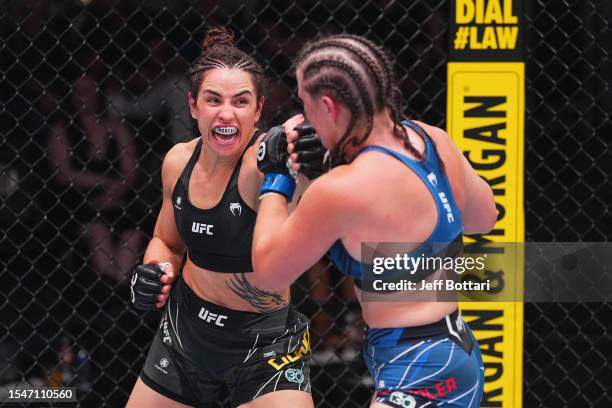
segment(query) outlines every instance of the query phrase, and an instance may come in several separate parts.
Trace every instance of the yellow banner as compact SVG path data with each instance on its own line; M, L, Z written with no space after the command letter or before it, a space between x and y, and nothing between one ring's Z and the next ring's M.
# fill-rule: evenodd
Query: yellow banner
M475 169L489 184L493 190L498 211L498 220L493 230L488 234L466 238L466 247L471 242L524 242L523 180L524 176L524 116L525 106L524 83L524 62L448 62L448 132ZM485 273L496 274L497 281L496 292L486 295L482 302L462 302L460 306L462 314L472 329L481 347L485 368L485 392L480 407L522 407L523 306L522 302L495 302L496 297L521 300L523 291L523 253L499 255L499 268Z

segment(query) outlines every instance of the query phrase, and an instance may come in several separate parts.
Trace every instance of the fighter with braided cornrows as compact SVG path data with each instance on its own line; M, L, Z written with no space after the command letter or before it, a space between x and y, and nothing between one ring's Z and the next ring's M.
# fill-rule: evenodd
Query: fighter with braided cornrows
M372 118L374 113L383 108L389 109L394 124L393 133L402 140L408 150L422 160L422 154L414 149L408 137L408 133L401 122L404 118L401 113L402 105L402 96L396 81L391 60L387 53L380 47L358 36L346 34L342 34L315 42L304 48L298 55L295 62L296 66L302 62L307 54L309 59L308 67L304 71L306 86L311 93L326 87L334 89L343 100L347 106L351 106L352 120L365 110L368 119L366 130L363 138L354 138L351 142L353 146L357 145L367 138L372 129ZM342 151L355 124L353 120L349 125L339 145L334 147L330 156L336 158L342 155ZM354 56L351 60L361 68L361 77L359 69L349 63L343 63L329 50L335 50ZM326 77L331 74L320 68L327 67L331 69L335 67L335 75L345 72L338 84ZM365 69L371 74L366 75Z
M197 123L200 136L189 142L177 144L167 153L162 166L163 201L153 235L145 253L143 263L133 270L131 300L137 309L163 309L163 315L142 371L128 402L127 407L150 407L219 406L221 387L230 389L232 406L244 408L273 407L313 407L309 368L310 349L309 321L289 304L289 286L270 291L262 290L252 279L251 247L260 187L279 186L274 175L263 175L256 165L257 143L267 144L268 170L288 171L286 129L294 129L301 115L288 120L283 127L272 127L265 135L255 127L263 106L264 77L262 68L253 58L235 46L232 33L222 28L213 28L208 31L204 40L202 54L189 69L190 89L188 98L191 114ZM304 139L302 158L318 169L325 151L312 128L303 126L297 128Z
M352 35L341 35L340 38L347 38L352 40L371 50L378 60L382 61L382 68L385 70L383 75L386 79L384 89L384 93L385 97L382 102L390 110L392 118L394 119L394 133L404 140L409 144L408 134L400 123L404 118L402 114L402 94L397 82L393 68L393 63L388 53L379 46L358 36Z
M289 215L286 198L267 189L262 196L253 240L253 258L256 285L266 290L273 290L291 283L326 253L338 269L353 280L366 325L364 358L376 385L371 407L478 407L483 393L484 369L478 344L457 310L457 302L452 291L439 302L437 292L416 294L398 292L398 283L409 281L417 285L438 278L443 271L423 268L403 274L401 268L374 272L372 258L361 258L366 252L361 243L403 243L397 255L408 258L457 256L456 251L462 247L462 234L486 233L494 226L497 214L491 188L476 173L442 129L401 117L401 94L397 85L390 58L383 49L365 38L349 35L337 35L318 39L305 46L294 62L299 94L309 120L332 155L332 167L313 182L301 198L300 205ZM288 137L293 169L301 171L303 153L298 132L290 131ZM266 173L266 157L258 158L258 166Z

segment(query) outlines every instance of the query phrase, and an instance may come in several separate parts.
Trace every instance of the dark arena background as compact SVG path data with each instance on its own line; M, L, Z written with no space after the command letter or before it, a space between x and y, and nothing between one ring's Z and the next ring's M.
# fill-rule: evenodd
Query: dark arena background
M446 129L446 92L450 18L450 3L440 0L222 1L85 1L0 1L0 197L0 267L0 384L15 387L33 385L76 387L79 407L123 407L140 370L160 317L160 312L140 313L129 306L129 271L141 258L161 203L161 165L165 152L174 144L197 136L187 110L185 71L199 53L204 31L217 23L232 28L242 49L254 54L266 72L269 84L261 128L276 124L300 110L291 73L292 59L304 42L321 33L346 32L363 35L383 44L395 58L404 98L406 114ZM524 0L522 13L525 72L524 200L526 241L581 241L608 242L612 237L612 203L611 97L612 2L605 0ZM604 303L525 303L524 319L523 358L522 407L612 407L612 305ZM360 357L362 326L359 310L349 282L322 260L293 286L293 303L312 319L312 390L317 407L368 407L373 383ZM67 159L52 142L59 122L73 123L74 149L82 149L83 129L79 127L79 103L102 104L101 115L138 155L137 164L123 159L120 151L107 163L80 163L83 168L100 165L122 174L122 200L103 203L105 183L87 178L78 188L60 172ZM105 225L86 222L100 204L109 210ZM490 402L481 406L503 406Z

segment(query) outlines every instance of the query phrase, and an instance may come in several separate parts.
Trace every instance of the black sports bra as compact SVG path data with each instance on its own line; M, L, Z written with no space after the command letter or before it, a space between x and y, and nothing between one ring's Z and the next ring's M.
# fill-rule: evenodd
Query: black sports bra
M197 143L192 155L176 183L172 196L175 220L179 234L187 247L187 255L194 264L202 268L221 273L252 272L251 252L252 238L257 213L245 203L238 191L238 176L240 171L243 155L239 160L233 171L220 202L210 209L202 209L194 206L189 199L188 189L190 177L201 152L202 138ZM253 135L247 146L245 151L253 144L262 131L257 130Z

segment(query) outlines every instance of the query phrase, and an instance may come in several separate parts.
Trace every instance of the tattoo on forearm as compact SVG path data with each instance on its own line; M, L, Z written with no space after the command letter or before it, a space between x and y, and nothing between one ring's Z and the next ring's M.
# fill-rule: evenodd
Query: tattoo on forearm
M276 293L262 290L252 285L247 279L244 273L236 274L230 279L226 281L227 286L236 294L254 307L258 312L267 313L280 309L288 304L288 300Z

